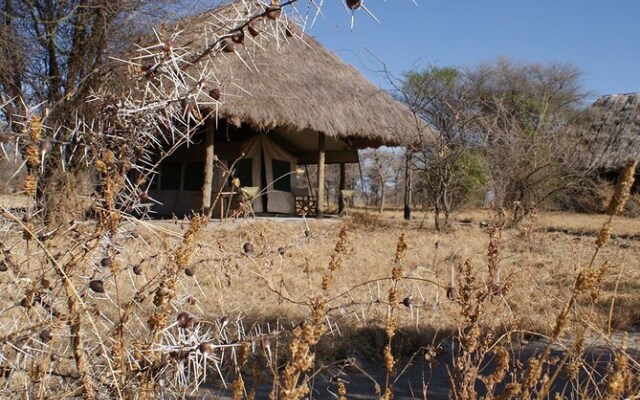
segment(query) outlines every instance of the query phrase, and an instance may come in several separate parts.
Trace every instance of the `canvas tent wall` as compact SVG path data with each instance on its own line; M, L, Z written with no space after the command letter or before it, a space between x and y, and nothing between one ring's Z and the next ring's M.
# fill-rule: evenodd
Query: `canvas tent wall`
M294 214L294 203L290 188L295 184L292 171L295 171L297 162L296 158L272 141L266 135L262 134L249 141L243 151L244 157L238 163L236 174L240 181L241 186L251 186L260 188L263 195L253 200L253 207L255 212ZM250 176L247 172L249 165L251 169ZM266 203L261 197L266 195Z
M250 138L243 142L217 142L215 151L218 164L225 164L214 167L212 198L215 199L219 191L228 192L232 190L231 181L223 172L237 161L234 168L235 176L239 178L241 187L258 187L262 194L252 202L254 212L264 212L290 214L294 214L294 201L290 189L295 183L295 176L292 172L297 166L297 158L270 139L267 134L260 134ZM205 145L200 142L180 148L166 160L161 163L158 174L149 188L149 195L158 202L151 209L159 216L169 216L173 214L181 217L202 210L202 196ZM214 204L214 215L218 216L220 203ZM230 204L225 204L226 209Z
M204 146L196 144L179 149L168 158L161 163L157 173L148 186L148 193L155 201L151 209L156 215L164 217L174 215L179 217L191 215L195 212L200 212L202 205L202 190L204 178ZM223 169L214 167L213 190L214 197L220 189L228 184L228 179L223 174ZM220 153L219 157L232 158L237 158L237 156L227 157Z

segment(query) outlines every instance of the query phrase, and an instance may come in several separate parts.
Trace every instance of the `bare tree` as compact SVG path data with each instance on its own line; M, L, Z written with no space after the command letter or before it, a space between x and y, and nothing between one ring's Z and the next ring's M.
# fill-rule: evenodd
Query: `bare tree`
M0 0L0 50L3 56L0 60L0 92L5 99L18 98L23 100L22 104L36 104L45 103L52 113L59 107L76 107L84 103L91 90L98 90L112 72L114 67L123 63L109 62L109 56L121 55L132 47L132 39L148 33L149 27L168 17L168 6L173 5L175 9L188 10L188 7L178 7L179 0L62 0L58 1L42 0ZM11 104L3 110L7 116L12 112Z
M68 140L78 121L104 118L102 106L99 102L87 102L88 97L95 93L108 93L114 102L121 92L127 92L126 63L115 60L132 49L135 43L132 39L149 33L151 26L168 17L171 4L176 9L189 10L189 7L178 7L179 0L58 0L0 0L0 103L6 102L1 118L6 122L9 131L19 135L24 126L24 120L16 116L28 116L31 112L30 107L38 105L38 114L46 114L47 131L43 131L42 144L48 151L41 167L46 177L38 182L39 199L47 219L56 207L55 194L60 193L71 182L61 169L63 164L60 158L79 160L62 150L61 143ZM64 166L73 171L76 167L72 162Z
M559 192L577 185L584 179L585 173L579 167L572 130L577 128L576 120L587 93L580 87L580 73L574 66L562 64L517 64L507 59L499 59L494 65L480 65L468 73L477 103L477 114L479 118L485 153L485 160L496 199L496 204L504 207L532 202L538 203L549 199Z
M410 148L413 153L412 166L421 177L416 189L421 189L435 213L436 228L441 228L440 213L444 216L443 225L447 225L452 210L464 203L474 192L489 189L494 193L494 204L499 207L522 207L555 199L565 190L580 186L587 178L586 172L581 166L572 131L580 129L579 112L587 94L579 84L580 73L574 66L560 64L517 64L507 59L500 59L492 64L484 64L467 70L435 67L406 73L400 89L400 96L413 110L419 122L425 122L431 131L420 136L420 140Z
M421 129L418 142L409 145L410 159L410 166L417 174L419 178L417 189L424 195L427 205L433 207L435 227L439 230L449 225L450 218L453 210L465 202L470 193L481 188L485 182L479 159L479 151L475 137L477 117L475 111L473 94L467 76L457 69L448 67L431 67L421 71L413 71L405 73L401 88L400 97L408 104L421 123L425 122L430 129Z
M395 180L402 175L397 172L402 169L403 161L403 156L400 151L389 149L368 149L362 153L363 161L363 173L365 178L370 201L378 207L380 212L384 212L385 203L389 188L397 188L400 186Z

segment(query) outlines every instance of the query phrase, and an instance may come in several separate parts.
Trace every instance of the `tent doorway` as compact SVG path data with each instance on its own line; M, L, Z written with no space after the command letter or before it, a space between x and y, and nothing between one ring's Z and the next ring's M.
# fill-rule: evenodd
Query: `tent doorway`
M294 203L291 189L294 184L293 179L297 162L296 158L263 134L256 137L249 142L243 150L244 156L238 163L236 170L236 175L240 180L241 187L259 187L261 195L254 200L252 206L256 212L262 212L294 214Z

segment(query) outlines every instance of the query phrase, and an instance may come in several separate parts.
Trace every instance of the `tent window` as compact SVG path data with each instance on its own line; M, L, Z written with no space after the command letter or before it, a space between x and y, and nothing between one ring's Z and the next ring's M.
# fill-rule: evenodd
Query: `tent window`
M202 190L203 185L204 181L204 162L189 162L186 167L184 189L186 191L198 191Z
M291 192L291 179L289 175L291 171L291 167L289 161L284 161L273 159L272 162L272 167L274 182L273 186L275 190L289 192Z
M245 187L249 187L253 186L253 158L247 158L245 159L241 159L236 163L235 170L235 177L239 178L240 182L240 186Z
M181 182L181 176L182 162L163 162L161 168L161 190L179 190Z

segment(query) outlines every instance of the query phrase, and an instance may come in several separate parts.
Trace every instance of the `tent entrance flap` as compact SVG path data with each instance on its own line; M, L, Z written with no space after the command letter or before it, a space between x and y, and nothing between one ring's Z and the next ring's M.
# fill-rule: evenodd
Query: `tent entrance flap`
M265 135L259 135L249 142L244 150L244 160L251 160L251 186L241 180L241 186L248 186L259 187L262 195L253 201L253 207L256 212L266 212L290 214L294 214L294 203L291 191L294 177L293 172L297 164L297 159L285 150L276 144ZM266 196L266 202L264 201L262 196ZM250 180L245 177L246 182Z

